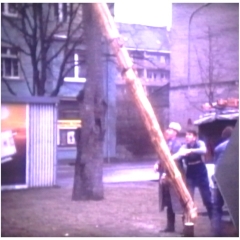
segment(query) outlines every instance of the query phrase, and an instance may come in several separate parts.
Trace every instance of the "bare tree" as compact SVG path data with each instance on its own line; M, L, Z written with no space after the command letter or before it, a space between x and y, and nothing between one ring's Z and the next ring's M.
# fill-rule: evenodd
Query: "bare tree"
M66 76L73 68L76 63L72 62L70 65L69 60L74 51L82 42L82 24L80 10L82 4L62 4L66 13L62 17L61 22L57 19L59 13L58 4L38 3L20 3L15 6L19 16L16 18L10 17L2 14L2 31L1 42L16 49L21 57L18 59L21 72L31 95L36 96L45 96L43 95L57 96ZM16 95L18 94L14 91L9 82L2 75L2 79L11 94ZM48 81L54 82L51 80L55 80L56 85L52 84L49 90ZM58 62L57 68L54 62L56 58ZM30 63L28 65L25 59L30 59Z
M217 92L220 83L226 84L227 81L231 82L235 81L228 76L234 76L233 72L238 72L238 69L236 69L235 61L230 65L226 57L234 52L235 42L230 34L231 33L235 33L238 29L234 26L228 27L220 29L210 23L210 24L203 27L201 32L192 39L193 43L193 50L195 54L191 62L193 63L192 67L194 68L190 71L194 70L194 74L196 83L188 86L197 87L198 91L198 94L202 94L206 98L205 102L208 102L209 107L213 106L217 99L222 96L222 95ZM188 101L191 106L201 112L206 112L201 106L200 98L195 99L190 96L189 91L185 91L183 94ZM192 64L188 64L188 68L190 68ZM230 95L233 94L229 92Z
M206 33L205 31L206 41L206 45L200 49L198 49L196 45L194 46L197 58L197 59L200 75L201 80L204 85L204 88L205 94L208 100L209 104L211 104L214 102L215 98L214 94L216 89L216 84L221 78L222 77L221 72L223 66L221 63L220 58L221 54L217 36L214 36L213 32L212 32L210 27L208 26Z

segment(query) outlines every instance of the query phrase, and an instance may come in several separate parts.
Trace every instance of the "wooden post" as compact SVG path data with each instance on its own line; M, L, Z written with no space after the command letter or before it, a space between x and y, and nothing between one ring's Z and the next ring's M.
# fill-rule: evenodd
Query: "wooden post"
M104 34L108 40L112 48L115 53L117 58L118 64L122 70L122 74L134 98L134 100L139 110L145 125L150 135L151 139L159 158L163 162L161 162L167 170L168 173L174 187L186 212L185 214L187 219L191 220L192 223L197 216L197 210L191 197L184 183L180 172L171 156L170 152L163 135L152 107L145 93L142 85L140 79L138 79L133 69L133 63L128 53L127 49L123 46L124 42L121 37L117 29L114 21L111 15L106 3L92 3L94 11L97 13L100 25Z

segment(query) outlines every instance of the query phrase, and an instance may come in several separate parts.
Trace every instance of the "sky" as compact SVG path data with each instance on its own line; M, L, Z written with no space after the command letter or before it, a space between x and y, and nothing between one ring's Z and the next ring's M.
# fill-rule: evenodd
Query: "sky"
M118 22L137 24L141 24L151 26L159 26L161 27L166 26L171 27L172 17L171 2L166 1L159 1L145 0L143 1L116 1L115 4L114 9L115 21Z

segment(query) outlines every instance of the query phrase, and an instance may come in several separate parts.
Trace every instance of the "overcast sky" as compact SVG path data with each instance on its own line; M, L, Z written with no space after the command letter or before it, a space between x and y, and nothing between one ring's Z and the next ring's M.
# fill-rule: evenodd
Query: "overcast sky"
M116 22L132 23L137 24L141 24L151 26L171 26L172 17L171 12L171 2L166 1L159 1L145 0L143 1L117 1L116 0L114 9L115 19Z

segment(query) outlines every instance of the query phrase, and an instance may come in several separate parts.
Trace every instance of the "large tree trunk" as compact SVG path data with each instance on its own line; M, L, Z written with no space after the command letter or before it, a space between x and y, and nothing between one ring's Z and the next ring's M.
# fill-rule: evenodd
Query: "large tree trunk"
M80 98L82 127L80 137L78 136L77 152L78 152L76 160L74 182L72 197L72 200L99 200L103 199L104 195L102 178L103 162L103 149L104 129L105 103L103 99L103 71L102 64L103 64L102 55L101 32L91 5L87 3L83 5L83 16L85 35L87 70L87 80Z

